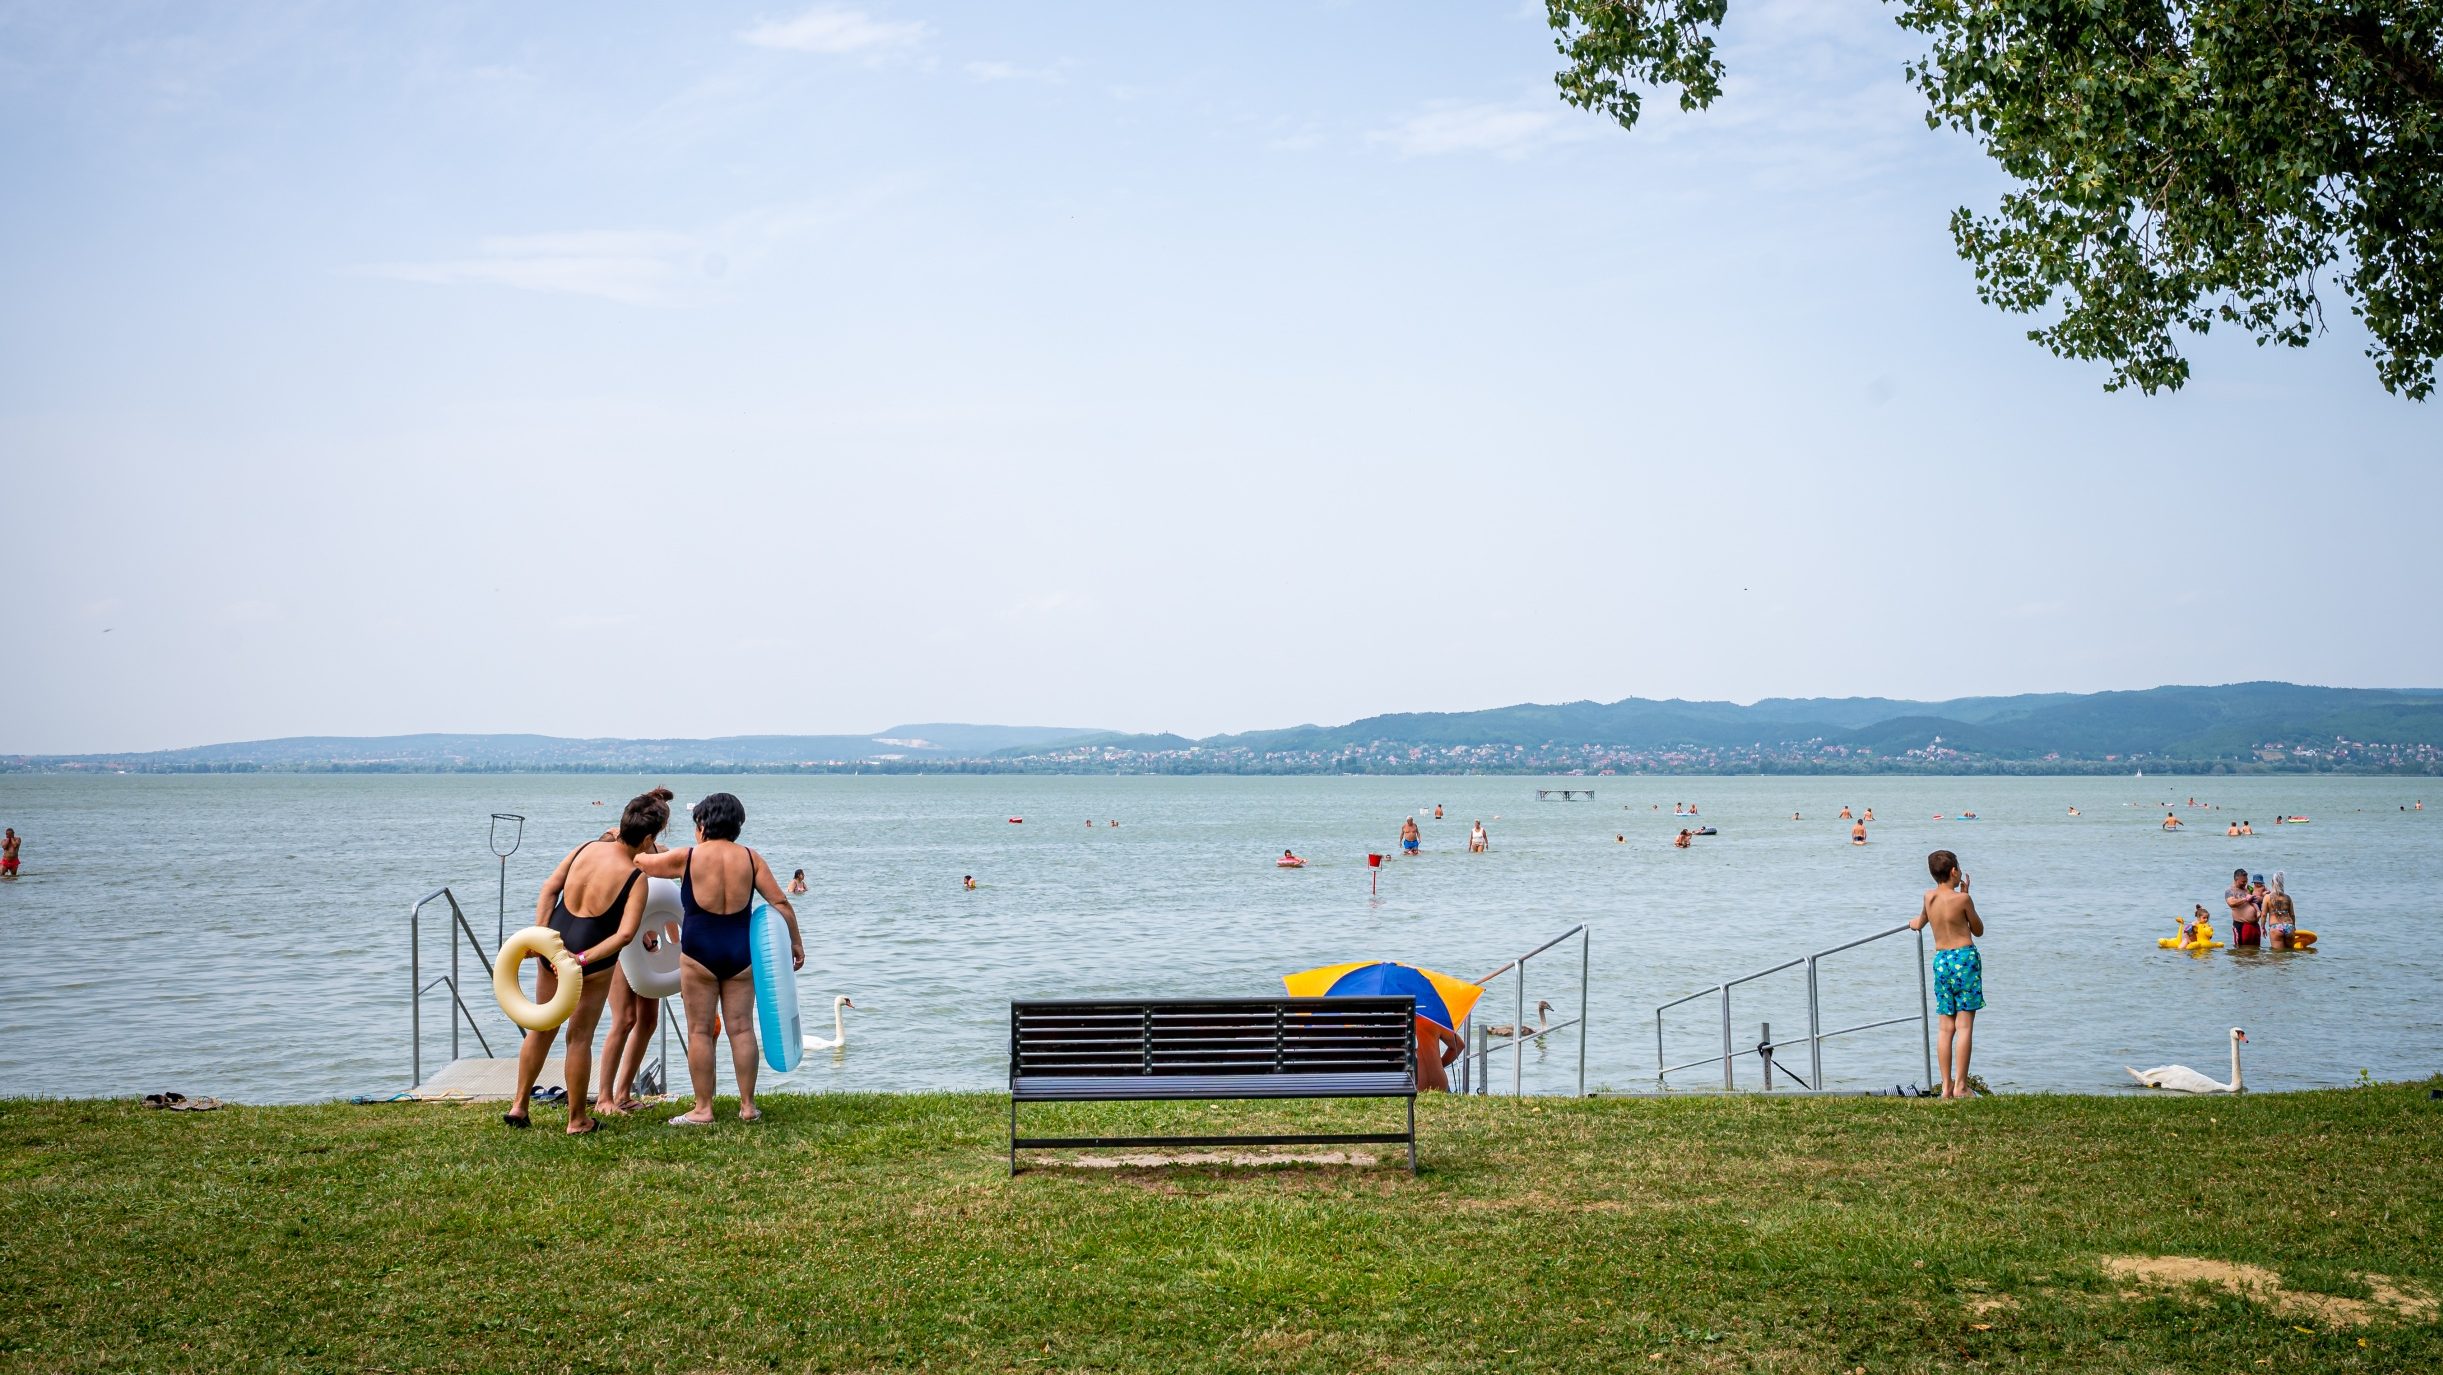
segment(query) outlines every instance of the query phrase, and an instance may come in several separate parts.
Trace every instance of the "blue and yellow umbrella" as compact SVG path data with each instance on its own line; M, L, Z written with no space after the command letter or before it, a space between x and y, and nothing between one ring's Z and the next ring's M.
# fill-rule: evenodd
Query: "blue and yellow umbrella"
M1417 1016L1455 1031L1484 991L1479 985L1416 966L1388 961L1361 961L1323 967L1284 976L1284 984L1292 997L1369 996L1412 996Z

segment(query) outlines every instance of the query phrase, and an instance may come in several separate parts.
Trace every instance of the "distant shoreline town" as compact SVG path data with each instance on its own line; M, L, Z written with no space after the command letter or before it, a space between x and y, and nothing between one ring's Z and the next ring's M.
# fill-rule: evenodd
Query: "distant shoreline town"
M1202 739L1047 727L904 725L868 736L744 736L709 739L576 739L535 735L299 737L150 752L0 756L0 772L61 774L414 773L1157 775L1929 775L2302 774L2443 775L2443 691L2328 688L2254 683L2090 694L2045 694L1923 702L1871 698L1766 700L1752 704L1639 699L1379 716L1336 727L1307 726Z

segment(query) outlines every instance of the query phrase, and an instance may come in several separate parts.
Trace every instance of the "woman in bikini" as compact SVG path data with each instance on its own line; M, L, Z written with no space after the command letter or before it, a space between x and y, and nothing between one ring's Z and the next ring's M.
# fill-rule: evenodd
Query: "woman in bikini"
M600 1128L588 1100L593 1034L615 976L617 953L633 938L641 921L646 896L636 865L638 851L667 820L667 805L649 793L630 802L617 836L580 845L561 861L543 885L537 900L535 924L558 932L566 949L583 966L582 989L577 1007L564 1025L568 1035L565 1063L569 1134L586 1134ZM519 1052L516 1091L503 1123L520 1129L529 1125L529 1097L560 1028L526 1033ZM555 967L546 961L538 978L536 1000L547 1004L556 994L559 979Z
M803 967L803 946L795 913L780 882L760 855L737 842L747 814L735 795L715 792L693 807L697 844L641 859L638 868L649 876L679 879L682 888L681 977L688 1022L687 1059L694 1100L690 1111L669 1120L672 1126L701 1126L714 1120L716 1016L727 1031L738 1089L740 1122L757 1121L762 1115L753 1100L758 1050L748 922L758 894L788 922L793 967Z

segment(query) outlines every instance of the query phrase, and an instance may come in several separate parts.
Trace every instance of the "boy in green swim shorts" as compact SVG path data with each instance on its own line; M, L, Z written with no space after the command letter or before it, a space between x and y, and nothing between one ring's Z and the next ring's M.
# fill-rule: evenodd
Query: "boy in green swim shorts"
M1981 956L1972 939L1984 934L1984 927L1969 892L1969 876L1959 868L1955 854L1939 849L1928 856L1928 867L1936 885L1924 893L1920 913L1909 922L1910 929L1934 928L1936 946L1932 961L1935 1008L1938 1015L1937 1054L1943 1081L1941 1096L1946 1099L1972 1097L1968 1082L1975 1013L1984 1006Z

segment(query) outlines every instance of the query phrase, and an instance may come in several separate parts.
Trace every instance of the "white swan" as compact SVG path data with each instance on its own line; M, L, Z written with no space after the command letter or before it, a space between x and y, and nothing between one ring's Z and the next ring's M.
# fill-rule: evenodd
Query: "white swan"
M846 995L838 995L834 1000L835 1037L826 1039L809 1036L803 1038L803 1049L810 1053L817 1050L838 1049L845 1045L845 1033L842 1009L855 1007L853 1001Z
M2231 1054L2231 1079L2229 1083L2218 1082L2191 1068L2178 1065L2164 1066L2142 1071L2130 1067L2127 1071L2147 1087L2187 1093L2235 1093L2243 1090L2240 1046L2249 1040L2244 1030L2235 1027L2230 1030Z

